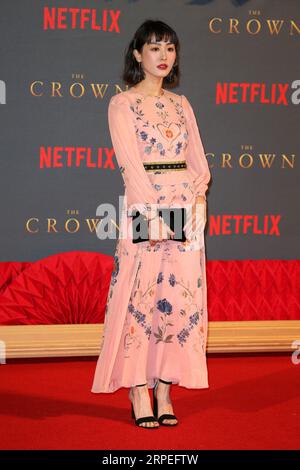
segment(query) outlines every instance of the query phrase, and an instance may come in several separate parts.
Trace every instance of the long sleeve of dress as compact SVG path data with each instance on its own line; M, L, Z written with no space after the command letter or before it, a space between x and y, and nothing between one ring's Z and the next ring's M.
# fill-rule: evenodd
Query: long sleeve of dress
M137 209L144 216L152 218L156 211L156 207L152 205L157 205L157 195L146 172L141 159L136 138L135 128L130 107L130 101L120 94L112 97L109 103L108 110L108 120L110 135L118 165L122 175L126 189L128 210L130 214L133 209Z
M187 98L182 94L182 104L186 120L186 125L189 140L186 152L186 161L193 177L195 192L196 195L201 195L206 199L206 193L211 176L204 150L199 130L193 110L191 105Z

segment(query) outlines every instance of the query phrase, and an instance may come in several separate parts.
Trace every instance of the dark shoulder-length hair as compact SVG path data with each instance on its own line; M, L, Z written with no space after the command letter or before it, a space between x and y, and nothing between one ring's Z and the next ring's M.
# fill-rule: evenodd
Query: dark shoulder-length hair
M175 31L168 25L161 21L148 19L142 23L135 33L133 39L131 40L125 53L125 62L122 77L123 81L130 86L135 85L145 78L145 75L140 65L134 56L133 51L136 48L140 53L145 43L149 44L153 36L155 37L156 41L167 41L174 44L176 52L176 59L174 64L168 75L163 80L163 87L167 87L172 88L178 86L180 77L179 68L179 51L180 47L179 40Z

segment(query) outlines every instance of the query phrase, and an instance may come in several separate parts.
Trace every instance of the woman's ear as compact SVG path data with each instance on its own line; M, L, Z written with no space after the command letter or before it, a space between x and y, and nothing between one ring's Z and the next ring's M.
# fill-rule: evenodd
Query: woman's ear
M133 53L133 54L135 58L137 61L138 62L142 61L141 60L141 58L139 53L136 48L135 50L134 48Z

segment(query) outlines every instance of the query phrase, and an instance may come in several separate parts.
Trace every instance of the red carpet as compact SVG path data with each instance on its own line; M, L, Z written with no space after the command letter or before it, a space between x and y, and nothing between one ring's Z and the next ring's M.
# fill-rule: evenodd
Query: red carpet
M300 421L300 365L293 365L290 355L257 355L253 356L208 356L208 363L210 388L203 390L190 390L174 385L172 391L174 410L181 422L178 427L154 430L138 429L130 417L128 394L128 389L123 388L112 394L91 394L90 389L97 358L37 360L11 360L5 365L0 365L1 387L1 419L0 442L1 449L233 449L299 449Z

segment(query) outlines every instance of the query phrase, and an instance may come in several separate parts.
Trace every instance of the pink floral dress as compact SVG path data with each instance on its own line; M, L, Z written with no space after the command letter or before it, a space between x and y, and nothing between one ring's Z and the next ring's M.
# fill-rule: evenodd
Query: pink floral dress
M162 207L183 206L194 201L196 194L205 195L211 175L208 166L193 109L186 97L166 90L159 96L143 95L132 88L111 97L108 112L109 128L116 157L124 182L127 208L122 214L121 227L114 257L114 266L107 300L102 345L95 372L92 388L93 393L109 393L121 388L146 383L151 389L158 378L189 388L208 388L206 357L207 327L207 296L204 237L203 230L187 243L170 240L165 240L153 246L147 241L135 244L130 237L124 236L123 222L132 223L131 209L136 208L148 217L150 204L158 204ZM145 171L145 163L186 162L187 168L179 169Z

